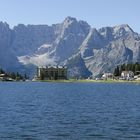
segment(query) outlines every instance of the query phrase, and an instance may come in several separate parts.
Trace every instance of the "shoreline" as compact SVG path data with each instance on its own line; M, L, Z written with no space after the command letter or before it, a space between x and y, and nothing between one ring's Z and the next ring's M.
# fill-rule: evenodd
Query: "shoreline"
M114 80L110 79L106 80L94 80L90 79L92 80L87 79L83 79L82 81L82 79L78 80L72 79L68 79L70 80L39 80L31 81L33 80L25 81L0 81L0 83L9 83L16 82L14 83L19 82L21 83L28 82L26 83L31 82L40 82L44 83L42 82L55 83L129 83L140 84L140 80L134 80L130 81L124 80Z
M111 79L107 80L77 80L71 79L69 80L44 80L40 81L42 80L32 81L33 82L47 82L52 83L50 82L55 83L136 83L140 84L140 80L126 81L128 80L109 80Z

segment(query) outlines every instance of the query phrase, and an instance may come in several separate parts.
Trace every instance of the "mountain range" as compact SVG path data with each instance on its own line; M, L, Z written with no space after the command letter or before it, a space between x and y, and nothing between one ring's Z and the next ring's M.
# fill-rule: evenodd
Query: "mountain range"
M50 26L46 25L28 25L20 24L15 26L11 29L6 22L0 22L0 67L7 71L17 71L21 73L25 73L31 76L35 74L37 66L54 65L66 65L68 68L68 72L70 76L86 77L99 75L105 72L113 72L116 66L125 63L131 63L140 62L140 35L132 30L127 24L124 24L112 27L105 27L98 29L92 28L87 22L83 21L79 21L75 18L71 17L67 17L63 22L58 24L54 24Z

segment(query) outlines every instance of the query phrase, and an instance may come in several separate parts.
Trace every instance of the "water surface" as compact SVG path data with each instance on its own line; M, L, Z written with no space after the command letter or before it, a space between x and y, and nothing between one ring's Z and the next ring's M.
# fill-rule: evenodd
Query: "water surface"
M100 83L53 83L21 82L17 82L10 83L6 82L2 82L0 85L0 140L126 140L130 139L135 140L140 140L140 85L136 84L110 83L112 84Z

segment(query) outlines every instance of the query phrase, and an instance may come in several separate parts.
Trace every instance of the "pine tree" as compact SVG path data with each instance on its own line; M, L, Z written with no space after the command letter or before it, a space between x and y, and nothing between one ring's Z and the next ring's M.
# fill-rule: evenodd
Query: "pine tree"
M16 76L14 72L13 72L9 74L12 79L16 79Z
M117 66L114 71L114 76L119 76L120 75L120 71L119 66Z
M0 74L4 74L5 73L3 69L1 67L0 69Z
M135 72L133 73L137 74L135 73L139 71L139 67L138 64L135 64Z
M28 79L28 77L25 73L24 75L24 79Z

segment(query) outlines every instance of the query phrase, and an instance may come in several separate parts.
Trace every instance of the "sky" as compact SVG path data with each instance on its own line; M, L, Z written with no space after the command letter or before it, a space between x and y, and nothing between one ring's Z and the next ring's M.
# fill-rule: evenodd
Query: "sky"
M127 24L136 32L140 33L140 0L0 0L0 21L6 22L12 27L20 23L26 24L45 24L49 25L59 23L63 21L67 16L69 16L77 18L77 20L82 20L86 21L94 28L99 28L109 26L113 26L123 24Z

